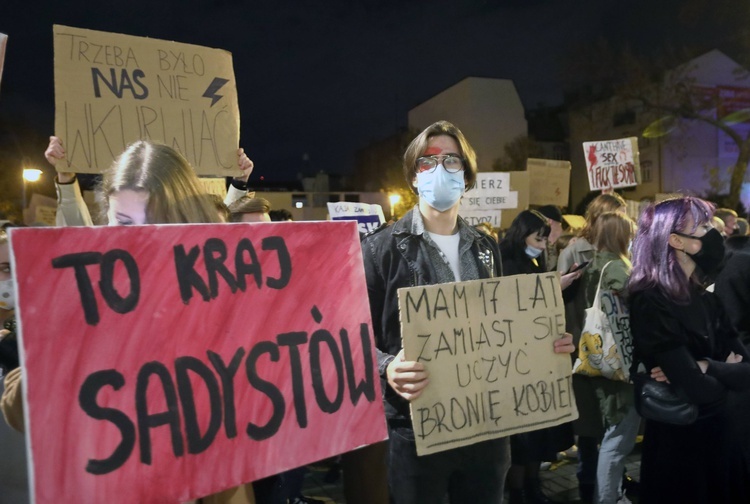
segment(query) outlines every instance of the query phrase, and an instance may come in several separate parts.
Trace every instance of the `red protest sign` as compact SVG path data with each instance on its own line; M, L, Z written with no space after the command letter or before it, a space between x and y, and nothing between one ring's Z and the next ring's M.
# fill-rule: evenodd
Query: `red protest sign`
M19 229L11 231L12 262L17 284L32 487L37 502L184 502L387 438L373 347L368 301L355 222L326 223L185 225L129 227Z

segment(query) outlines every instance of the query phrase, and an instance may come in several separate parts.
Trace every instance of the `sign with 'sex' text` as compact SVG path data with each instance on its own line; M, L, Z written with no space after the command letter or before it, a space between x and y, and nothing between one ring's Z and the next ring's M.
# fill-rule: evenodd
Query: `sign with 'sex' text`
M66 163L57 165L59 170L92 173L102 172L131 143L140 139L147 139L168 145L181 153L201 175L233 176L238 174L237 155L239 140L239 111L231 52L175 42L54 25L53 29L55 58L55 133L62 141L66 151Z
M584 156L586 160L589 185L592 191L613 189L636 186L640 179L640 170L638 144L636 136L623 139L587 142L583 143Z
M554 354L553 340L563 335L565 327L564 306L557 272L536 275L526 275L399 289L398 294L403 345L406 360L423 363L429 374L430 383L419 397L410 403L417 453L421 456L504 436L554 426L576 419L578 415L572 388L570 357L566 354Z
M36 502L184 502L382 440L387 437L372 340L370 314L356 224L351 222L181 225L86 228L30 228L11 231L12 260L19 297L18 315L23 361L31 485Z

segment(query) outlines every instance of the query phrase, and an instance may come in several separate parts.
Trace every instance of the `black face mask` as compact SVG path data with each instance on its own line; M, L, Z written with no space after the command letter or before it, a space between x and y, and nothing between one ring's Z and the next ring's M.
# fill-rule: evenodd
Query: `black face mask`
M702 245L700 250L694 254L688 254L695 263L698 268L707 276L711 276L718 272L723 260L725 251L724 240L719 231L715 229L711 229L705 235L698 237L678 232L673 233L687 238L699 240Z

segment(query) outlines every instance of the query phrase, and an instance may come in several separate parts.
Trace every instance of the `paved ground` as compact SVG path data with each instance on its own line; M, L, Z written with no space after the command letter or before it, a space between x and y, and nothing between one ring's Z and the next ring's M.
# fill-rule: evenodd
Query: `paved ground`
M578 502L578 496L576 472L576 463L574 459L565 458L553 464L546 470L541 470L540 475L544 490L547 496L561 503L567 503ZM306 475L304 495L318 498L329 503L340 504L357 504L355 503L346 503L343 494L340 477L336 482L326 482L326 475L331 475L325 466L317 466ZM627 458L626 465L628 474L636 480L640 480L640 442L632 454ZM637 499L631 497L632 503L637 504Z

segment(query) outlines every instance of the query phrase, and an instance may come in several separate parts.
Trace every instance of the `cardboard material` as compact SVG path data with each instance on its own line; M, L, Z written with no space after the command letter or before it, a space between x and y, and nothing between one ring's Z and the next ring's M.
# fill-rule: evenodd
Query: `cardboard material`
M425 455L487 440L556 425L573 420L578 416L572 389L570 356L553 352L553 341L565 332L564 306L557 272L398 289L403 344L406 360L422 362L430 374L430 383L420 396L410 403L418 455Z
M638 144L637 137L630 137L622 139L587 142L583 143L584 156L586 160L589 184L591 191L608 190L636 186L640 180L640 170Z
M527 162L527 170L530 178L529 195L529 205L554 205L567 208L569 199L571 163L567 161L552 160L529 158Z
M58 163L57 170L90 173L101 173L131 143L139 139L149 139L169 145L183 154L200 175L234 176L239 174L237 155L239 140L239 112L231 52L175 42L54 25L53 29L55 57L55 134L61 138L66 151L67 163Z
M479 172L477 176L476 186L465 193L460 204L459 215L471 225L476 225L482 222L489 222L494 228L507 228L518 213L528 208L529 186L529 180L527 172Z
M19 326L31 484L36 503L84 502L131 503L184 502L377 442L387 437L359 239L354 222L319 222L64 228L24 228L11 230L12 265L17 287Z
M220 196L222 200L226 197L227 193L226 179L219 177L200 177L199 179L205 191L210 194L214 194Z

